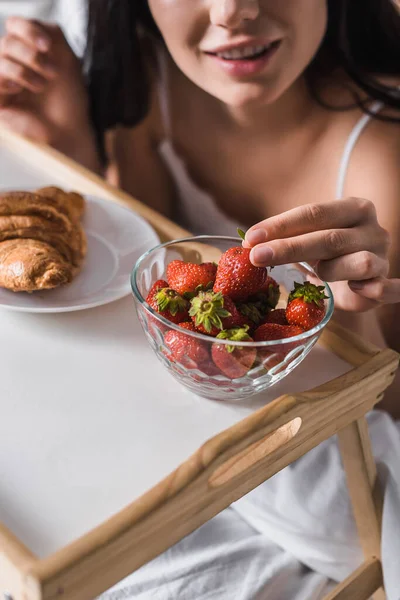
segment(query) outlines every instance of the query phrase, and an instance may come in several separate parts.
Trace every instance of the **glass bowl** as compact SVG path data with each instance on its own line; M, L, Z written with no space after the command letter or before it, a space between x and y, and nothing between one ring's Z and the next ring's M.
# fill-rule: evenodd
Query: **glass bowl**
M131 284L138 316L148 341L158 358L166 368L180 383L199 396L217 400L240 400L265 390L283 379L303 361L314 345L333 314L333 297L329 285L318 278L312 268L306 263L290 264L276 267L268 273L279 283L281 295L277 308L285 308L288 295L294 286L294 282L301 283L311 278L313 283L325 286L325 316L317 326L297 336L279 340L260 342L237 342L219 339L181 328L154 311L145 300L153 284L160 279L166 279L166 270L169 263L177 259L198 264L205 262L218 262L221 255L231 247L241 245L240 238L216 236L197 236L164 243L148 251L139 258L132 272ZM215 344L256 352L256 358L252 368L239 378L231 379L215 366L212 357ZM201 345L202 356L207 356L207 360L202 362L201 368L182 352L180 360L172 356L170 348L164 341L171 331L177 332L186 344L196 343Z

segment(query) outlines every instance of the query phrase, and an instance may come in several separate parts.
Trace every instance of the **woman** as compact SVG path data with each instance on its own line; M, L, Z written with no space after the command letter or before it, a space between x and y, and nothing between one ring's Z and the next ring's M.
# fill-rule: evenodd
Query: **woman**
M259 265L301 260L313 262L321 277L333 282L338 318L374 341L400 348L399 308L400 288L399 277L400 118L399 75L400 65L400 17L392 0L99 0L90 0L85 76L59 28L17 18L9 20L0 53L0 118L5 124L36 139L46 141L96 171L103 172L108 161L107 175L145 203L178 219L191 230L208 233L235 233L236 223L249 228L245 243L252 247L252 260ZM129 597L139 599L259 598L308 600L321 597L328 577L338 578L361 557L350 545L354 538L343 473L330 481L328 475L341 467L336 445L330 440L278 475L176 546L106 596L112 600ZM335 570L322 552L315 552L316 540L337 543L342 570ZM396 390L381 403L396 418L400 413ZM276 540L265 517L282 508ZM296 557L314 569L307 572ZM386 428L377 437L383 445ZM295 533L302 545L293 547ZM308 552L303 548L308 534Z
M399 234L400 95L398 90L400 63L400 14L392 0L284 0L193 0L89 0L88 42L85 60L88 96L80 63L69 48L61 31L56 27L14 17L7 22L7 34L1 41L0 70L0 117L4 123L35 138L46 141L96 171L103 171L106 157L103 141L106 133L110 177L142 201L175 218L194 231L208 233L233 233L237 222L248 228L245 244L253 248L251 258L257 266L303 260L313 263L320 277L333 283L338 318L375 342L399 348L400 283ZM394 416L400 416L400 406L393 391L381 404Z

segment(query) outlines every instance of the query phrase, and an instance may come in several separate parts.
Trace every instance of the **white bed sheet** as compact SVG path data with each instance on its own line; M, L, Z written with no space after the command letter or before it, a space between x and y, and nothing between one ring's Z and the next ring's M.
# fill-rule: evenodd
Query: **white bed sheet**
M260 486L175 546L101 596L101 600L254 600L319 600L332 589L334 582L342 580L360 565L363 559L353 518L336 436L322 444ZM395 423L385 412L373 411L368 416L371 437L384 497L382 536L382 558L387 600L400 600L400 422Z

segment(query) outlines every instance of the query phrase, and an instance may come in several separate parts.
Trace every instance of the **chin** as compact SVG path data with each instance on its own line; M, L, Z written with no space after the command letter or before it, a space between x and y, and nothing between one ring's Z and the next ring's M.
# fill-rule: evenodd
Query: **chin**
M214 95L227 105L237 109L254 107L255 108L272 104L277 101L283 92L275 86L261 85L246 85L242 84L237 86L232 86L232 89L226 88L219 94L214 92Z

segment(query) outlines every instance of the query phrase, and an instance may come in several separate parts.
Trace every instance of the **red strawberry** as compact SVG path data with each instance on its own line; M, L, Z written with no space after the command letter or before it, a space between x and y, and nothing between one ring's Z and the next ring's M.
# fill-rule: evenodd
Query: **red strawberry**
M221 372L219 368L215 365L211 359L208 360L210 361L202 363L200 369L202 373L210 377L215 377L213 376L221 375Z
M212 289L214 283L217 270L217 264L209 262L207 263L196 264L179 260L174 260L167 266L167 279L170 287L180 294L194 295L198 291Z
M214 292L220 292L225 296L229 296L232 300L244 302L251 296L257 293L264 286L268 276L266 268L256 267L249 261L250 250L238 246L229 249L221 257L218 265L215 282L213 288Z
M256 330L253 337L255 341L259 342L286 339L304 333L303 329L294 325L283 325L272 323L265 323ZM267 360L268 369L282 362L287 354L299 345L299 342L294 342L292 343L286 343L283 345L270 346L259 351L260 356L264 362Z
M203 344L193 338L186 337L184 341L178 334L178 339L170 331L165 338L166 344L173 353L173 357L166 355L170 360L177 361L187 368L201 370L202 373L210 377L216 376L222 374L217 367L211 360L206 344ZM179 323L179 327L193 332L197 332L195 325L191 321ZM182 353L181 349L182 345L180 342L188 344L189 354L182 359ZM201 376L196 376L198 381L202 381Z
M212 357L215 364L229 379L236 379L242 377L251 369L256 359L257 351L255 347L235 346L214 343L212 347ZM253 341L247 332L247 327L242 328L235 328L223 331L217 335L217 339L222 339L242 342L249 342Z
M265 323L256 329L254 336L254 340L258 342L284 339L302 334L304 331L301 327L294 325L282 325L274 323Z
M271 276L267 276L265 283L262 287L257 294L255 299L265 304L267 309L274 309L278 303L280 296L280 288L278 283Z
M216 293L211 291L205 292L200 291L191 301L191 306L189 313L198 331L215 337L221 330L228 329L241 325L243 323L243 319L232 300L228 297L224 297L221 293Z
M147 301L149 304L149 299L151 299L156 292L164 288L168 288L168 282L160 279L155 282L152 286L150 290L146 299L146 303Z
M265 323L272 323L287 326L288 324L286 316L286 309L274 309L276 310L271 310L266 316L263 321L263 325Z
M164 341L170 352L169 359L180 364L188 369L202 369L203 366L207 366L210 362L210 356L206 344L199 340L189 335L185 331L179 332L171 329L164 335ZM196 330L189 327L193 324L182 323L180 326L191 331Z
M191 321L187 321L179 323L179 327L186 329L190 331L195 332L197 331L195 326L193 322Z
M243 318L243 324L247 324L253 328L261 324L262 320L262 313L259 306L256 302L247 302L245 303L238 303L237 308L239 312Z
M303 284L295 283L294 288L290 294L288 300L288 304L286 310L286 317L289 324L301 326L305 330L313 329L323 318L325 314L325 308L324 299L327 298L324 286L317 286L307 281Z
M158 313L172 322L178 324L183 321L187 321L190 317L188 312L189 308L189 302L183 298L175 291L168 287L167 281L162 280L157 280L153 285L145 301Z

